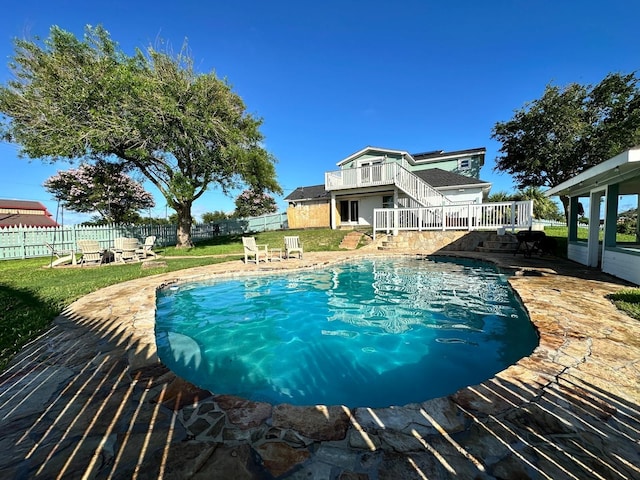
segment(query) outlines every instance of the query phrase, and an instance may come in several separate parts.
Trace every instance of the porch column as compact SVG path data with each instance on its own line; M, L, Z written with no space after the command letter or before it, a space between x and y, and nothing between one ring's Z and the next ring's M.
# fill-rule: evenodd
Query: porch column
M330 213L329 211L330 219L330 223L331 229L336 229L337 227L336 210L336 200L335 195L332 191L331 195L330 206Z
M398 234L399 219L398 210L399 206L398 199L399 195L398 194L398 188L394 187L393 201L394 203L394 211L393 216L394 214L393 222L394 228L392 232L393 236L397 236Z
M617 221L618 197L619 191L619 184L613 184L608 186L606 194L604 234L604 240L603 247L616 247Z
M599 261L599 248L600 244L599 240L600 222L600 200L604 193L603 191L592 191L590 195L589 227L588 242L588 257L587 266L594 267L598 267Z
M581 198L577 196L575 197L570 197L569 207L568 230L568 242L577 241L578 216L579 208L579 198Z

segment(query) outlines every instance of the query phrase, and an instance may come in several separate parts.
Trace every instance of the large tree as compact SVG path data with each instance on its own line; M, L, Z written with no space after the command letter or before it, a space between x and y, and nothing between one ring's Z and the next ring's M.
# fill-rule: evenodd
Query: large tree
M70 160L91 161L97 159L119 163L139 171L157 187L178 215L178 248L191 246L192 205L212 183L226 193L244 183L260 191L282 192L275 175L275 160L261 145L263 137L259 130L262 121L247 113L243 102L226 81L220 79L213 73L197 74L185 47L176 56L151 48L127 57L102 27L87 27L82 40L54 25L46 41L15 39L15 53L10 66L15 78L0 88L0 111L3 115L1 128L4 139L20 144L22 155L47 161Z
M141 184L123 172L120 165L100 161L95 164L82 164L78 168L59 172L44 182L44 187L69 210L85 213L98 213L105 223L122 223L129 222L139 219L138 210L155 206L153 197Z
M541 98L528 103L516 112L510 121L495 123L491 137L501 142L495 170L511 173L520 189L528 187L553 187L573 177L586 169L604 161L640 143L640 92L637 79L633 73L624 75L615 73L607 75L597 86L572 83L564 87L547 85ZM567 213L568 199L561 196L562 202Z

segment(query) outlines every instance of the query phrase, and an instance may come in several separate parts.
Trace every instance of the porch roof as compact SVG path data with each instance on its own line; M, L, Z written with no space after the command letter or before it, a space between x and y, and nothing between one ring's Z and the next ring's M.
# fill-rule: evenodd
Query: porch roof
M544 193L547 197L563 195L573 197L587 194L598 187L617 183L621 184L620 194L636 193L640 192L640 147L635 147L624 152L612 158L590 168L570 179L548 190Z

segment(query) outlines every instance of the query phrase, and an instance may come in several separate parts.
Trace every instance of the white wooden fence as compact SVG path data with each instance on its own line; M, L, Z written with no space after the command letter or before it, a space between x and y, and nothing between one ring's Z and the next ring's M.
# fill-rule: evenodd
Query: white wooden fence
M175 245L177 241L177 225L117 225L95 226L71 225L54 228L48 227L25 227L21 226L0 228L0 259L19 259L50 256L52 253L47 244L54 246L58 250L74 250L78 240L83 239L97 240L103 248L108 248L113 245L113 240L118 237L134 237L143 242L146 237L152 235L157 236L156 245L161 246ZM223 220L214 224L199 224L193 225L191 233L193 242L206 240L218 235L244 234L250 232L287 229L286 213L279 213L243 219L233 219Z
M445 205L434 207L383 209L374 209L373 235L375 240L376 232L394 233L399 231L452 230L483 230L527 228L532 227L533 215L533 201L521 201L517 202L501 202L478 204Z

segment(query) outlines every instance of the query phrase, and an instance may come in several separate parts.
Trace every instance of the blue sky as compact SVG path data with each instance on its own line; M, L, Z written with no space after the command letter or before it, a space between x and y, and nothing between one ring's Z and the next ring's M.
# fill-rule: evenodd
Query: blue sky
M226 78L246 103L248 111L264 119L265 146L277 158L276 171L285 195L277 198L279 207L284 211L283 197L299 186L324 183L324 172L336 169L336 162L368 145L404 150L414 153L439 149L448 151L486 146L487 156L480 178L493 183L492 192L513 190L510 176L492 171L499 144L490 138L494 123L510 119L514 111L542 95L546 84L596 84L611 72L629 73L638 70L640 59L637 20L640 16L640 2L583 0L409 1L246 1L126 1L92 2L73 0L46 1L24 0L5 5L0 20L0 82L7 83L14 37L47 37L52 24L81 36L85 25L103 25L126 53L160 42L178 51L186 38L198 70ZM55 214L56 204L42 186L44 180L69 164L45 165L39 160L18 159L18 147L0 143L0 158L4 173L0 197L41 201ZM233 211L234 202L214 187L193 206L194 217L213 210ZM165 216L165 200L152 188L157 203L153 216ZM75 223L87 218L65 211L65 223Z

